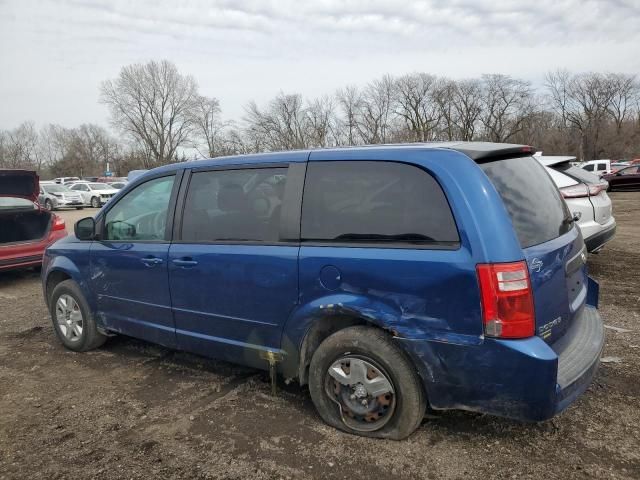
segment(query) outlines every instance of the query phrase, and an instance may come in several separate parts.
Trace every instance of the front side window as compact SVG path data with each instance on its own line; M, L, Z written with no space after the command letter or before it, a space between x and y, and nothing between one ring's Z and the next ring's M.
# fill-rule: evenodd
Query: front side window
M394 162L354 161L320 161L309 163L306 176L303 200L301 230L302 239L307 241L388 244L401 244L452 245L460 241L453 216L445 195L437 181L427 172L417 167Z
M590 164L583 167L583 169L587 171L594 171L594 165L592 164Z
M182 241L198 243L203 242L245 241L274 242L279 241L280 216L288 168L255 168L253 169L223 170L196 172L192 174L185 203L181 237Z
M167 215L174 179L174 175L151 180L140 185L121 198L107 213L105 217L103 240L137 241L158 241L164 239L167 222Z

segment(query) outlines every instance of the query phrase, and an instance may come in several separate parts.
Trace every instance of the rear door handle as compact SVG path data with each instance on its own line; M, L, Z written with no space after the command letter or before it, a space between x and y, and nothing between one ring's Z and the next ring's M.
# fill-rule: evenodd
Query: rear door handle
M151 266L158 265L163 263L163 261L161 258L153 257L146 257L140 259L142 263L146 265L147 266Z
M185 258L181 259L175 259L171 262L175 265L181 267L192 267L197 265L199 263L196 261L188 258Z

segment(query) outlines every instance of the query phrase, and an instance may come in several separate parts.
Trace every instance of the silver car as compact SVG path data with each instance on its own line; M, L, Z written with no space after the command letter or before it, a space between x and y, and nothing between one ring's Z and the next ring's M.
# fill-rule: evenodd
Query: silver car
M612 203L610 198L607 194L608 183L596 175L578 167L571 165L576 157L550 156L536 156L539 162L543 164L561 192L582 233L588 252L597 252L609 241L614 237L616 230L616 221L612 214Z
M63 185L55 183L49 183L41 182L38 200L40 204L50 211L65 207L70 208L82 209L84 205L83 200L79 193L71 191L69 188Z

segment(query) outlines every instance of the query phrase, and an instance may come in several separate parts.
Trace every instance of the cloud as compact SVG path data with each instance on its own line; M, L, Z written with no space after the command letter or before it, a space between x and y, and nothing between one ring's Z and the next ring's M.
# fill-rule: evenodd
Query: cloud
M640 3L636 0L444 0L181 0L0 0L0 69L11 74L0 76L0 95L4 107L0 128L30 118L37 121L104 122L104 110L95 105L100 80L114 77L124 64L166 58L176 62L181 70L196 76L205 92L219 97L225 110L237 115L249 99L265 100L282 89L313 95L327 93L348 83L362 84L383 73L400 74L417 70L456 77L473 76L488 72L507 73L536 81L547 70L564 67L576 70L612 70L638 73L640 67L637 47L640 43Z

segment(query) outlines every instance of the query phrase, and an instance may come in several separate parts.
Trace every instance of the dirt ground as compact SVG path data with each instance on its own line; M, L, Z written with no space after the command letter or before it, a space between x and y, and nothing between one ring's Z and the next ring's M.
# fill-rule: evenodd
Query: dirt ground
M192 478L322 479L389 478L459 479L474 478L524 479L560 478L639 479L640 471L640 192L612 194L619 233L601 253L588 258L592 275L601 282L601 312L607 325L626 330L607 329L605 356L614 361L604 363L588 392L563 414L546 423L528 424L464 412L449 412L428 420L408 440L400 442L372 440L346 435L324 425L315 412L307 390L294 385L280 384L277 398L271 398L267 374L170 350L125 337L115 337L98 351L81 354L66 351L56 340L42 298L38 272L0 273L0 479L27 478L31 479L86 478L125 479ZM63 213L71 230L72 221L92 211Z

